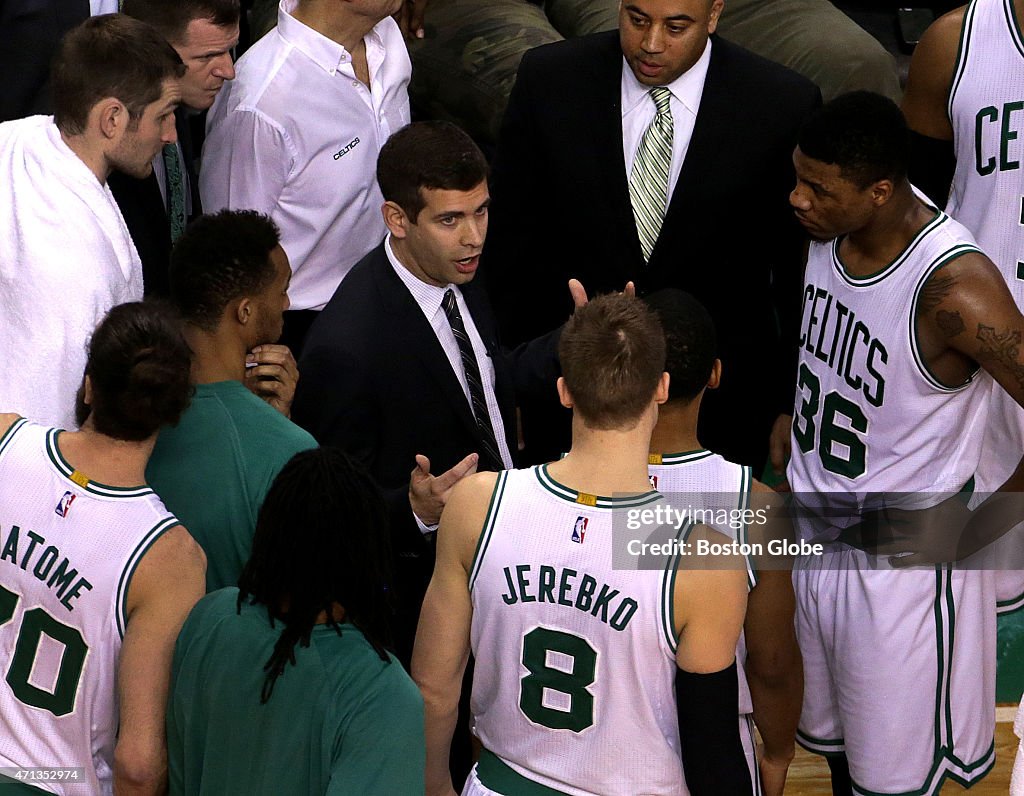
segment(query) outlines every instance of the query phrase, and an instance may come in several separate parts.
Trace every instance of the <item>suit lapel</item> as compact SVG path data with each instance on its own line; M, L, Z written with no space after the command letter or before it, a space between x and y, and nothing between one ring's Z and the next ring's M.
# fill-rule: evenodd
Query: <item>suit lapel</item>
M653 263L660 249L679 250L675 245L663 244L663 240L672 235L672 230L681 227L699 193L696 189L706 180L714 180L713 167L716 159L709 154L723 150L722 136L728 128L728 121L735 113L735 107L730 104L730 92L723 86L728 44L713 36L710 61L690 142L666 214L660 235L651 258Z
M623 152L621 89L623 58L617 30L601 34L606 37L601 59L594 59L593 75L590 84L595 94L595 100L592 104L593 122L588 131L594 142L594 151L601 154L594 161L606 171L607 179L603 183L611 187L606 196L613 227L623 230L623 234L628 236L632 262L624 265L626 280L635 278L642 266L643 258L629 194L629 184Z
M382 244L377 251L374 272L381 303L387 309L387 318L392 319L396 328L404 330L403 340L414 352L428 379L441 391L447 405L451 407L475 439L479 436L476 423L464 391L441 344L416 301L392 268Z

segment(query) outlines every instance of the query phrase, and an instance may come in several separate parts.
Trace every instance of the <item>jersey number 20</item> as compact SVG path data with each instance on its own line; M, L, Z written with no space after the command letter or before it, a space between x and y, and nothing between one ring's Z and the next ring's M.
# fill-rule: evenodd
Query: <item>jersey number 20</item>
M579 733L594 724L594 697L587 689L595 680L597 653L584 638L564 632L538 627L526 634L523 640L522 663L530 673L522 678L519 704L522 711L532 722L551 729L566 729ZM544 694L546 690L568 695L570 709L562 710L544 705ZM572 672L550 666L548 652L558 653L572 659Z
M52 712L56 717L71 713L74 709L78 687L88 648L82 636L77 629L60 623L40 607L25 611L17 638L14 654L6 674L6 681L19 701L25 704ZM31 684L30 679L43 634L64 645L64 649L53 692ZM0 626L6 624L13 616L20 596L0 586Z

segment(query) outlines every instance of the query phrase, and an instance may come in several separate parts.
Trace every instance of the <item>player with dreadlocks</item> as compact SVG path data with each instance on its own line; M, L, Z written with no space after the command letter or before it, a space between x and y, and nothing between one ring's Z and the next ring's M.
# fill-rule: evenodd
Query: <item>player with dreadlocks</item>
M388 591L389 559L386 505L369 475L339 450L326 448L300 452L283 468L270 489L258 517L251 556L242 573L239 587L218 590L200 601L184 626L175 651L168 721L169 764L172 793L423 793L424 757L422 701L410 678L385 648L390 644Z

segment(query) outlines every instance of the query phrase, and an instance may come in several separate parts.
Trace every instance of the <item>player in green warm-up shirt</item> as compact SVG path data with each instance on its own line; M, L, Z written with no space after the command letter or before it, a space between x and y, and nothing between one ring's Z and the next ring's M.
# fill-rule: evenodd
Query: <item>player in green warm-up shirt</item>
M207 591L235 585L249 555L256 516L273 479L293 454L317 446L313 437L287 419L298 371L289 349L272 343L280 336L291 271L275 226L269 219L251 211L226 211L196 220L178 241L171 256L171 299L184 320L184 333L194 353L192 380L196 387L195 399L176 427L162 431L146 472L147 482L189 529L208 557Z
M328 448L299 453L282 471L268 493L257 524L252 556L243 572L239 586L206 595L186 621L175 650L167 724L171 793L261 796L371 794L398 796L424 793L424 732L422 699L410 678L383 646L388 636L386 514L383 501L368 475L337 450Z

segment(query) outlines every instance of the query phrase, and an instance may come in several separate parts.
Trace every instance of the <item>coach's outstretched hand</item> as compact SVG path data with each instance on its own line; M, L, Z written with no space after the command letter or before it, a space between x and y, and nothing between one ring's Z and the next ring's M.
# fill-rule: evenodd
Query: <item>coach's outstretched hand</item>
M589 303L589 298L585 288L580 280L574 278L569 280L568 285L570 293L572 297L575 309L579 309L585 306ZM633 282L629 280L622 291L626 296L635 297L635 286Z
M433 476L430 472L430 460L422 454L415 455L417 465L410 475L409 492L409 501L414 514L425 526L434 526L438 524L443 510L452 489L463 478L476 472L479 457L478 453L471 453L446 472L438 476Z

